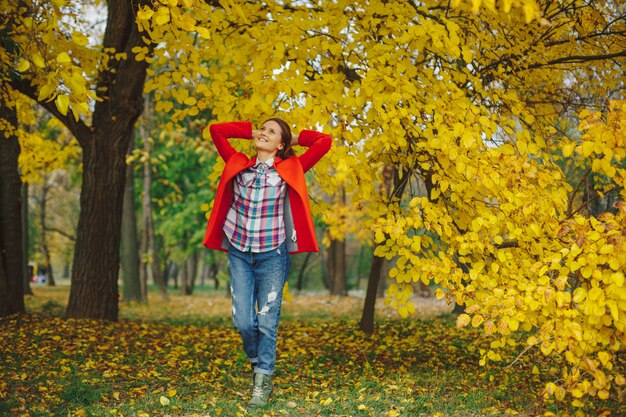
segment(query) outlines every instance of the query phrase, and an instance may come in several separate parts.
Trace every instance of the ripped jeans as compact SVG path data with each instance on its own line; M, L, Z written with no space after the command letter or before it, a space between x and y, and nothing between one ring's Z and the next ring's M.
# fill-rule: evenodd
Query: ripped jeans
M279 247L271 251L259 253L243 252L230 245L228 253L232 300L232 314L234 325L242 337L243 347L251 363L256 363L254 372L269 375L273 374L275 366L277 331L281 310L282 292L289 272L290 262L286 245L284 241Z

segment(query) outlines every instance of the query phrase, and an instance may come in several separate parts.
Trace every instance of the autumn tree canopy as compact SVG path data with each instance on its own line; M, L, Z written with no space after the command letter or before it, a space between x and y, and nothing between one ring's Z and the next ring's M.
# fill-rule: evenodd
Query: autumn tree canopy
M156 111L173 111L170 128L209 109L215 121L242 119L258 122L277 113L298 128L319 127L336 138L332 152L316 168L316 179L328 194L342 187L349 191L348 207L338 208L319 203L314 210L324 216L337 238L350 231L344 213L356 213L361 237L377 244L376 255L395 261L387 299L403 316L411 313L412 282L437 283L439 294L466 307L457 324L480 326L493 338L492 349L483 353L483 360L500 360L499 347L516 343L511 334L524 331L528 336L519 353L533 348L562 357L567 369L562 380L545 388L562 400L568 392L575 402L585 394L607 399L613 386L626 384L625 376L612 373L612 360L626 341L626 290L624 283L626 240L624 102L623 94L626 47L624 1L593 0L415 1L253 2L230 0L214 4L196 0L160 0L123 10L136 18L124 36L106 38L100 48L90 47L81 26L59 18L71 10L68 2L58 0L41 6L52 15L52 23L34 17L18 19L17 52L3 49L3 72L19 76L10 85L39 101L78 134L95 126L97 111L115 98L98 89L116 89L121 71L141 72L145 63L147 80L138 75L134 82L156 97ZM398 193L390 195L378 192L385 166L394 170ZM126 94L121 97L126 110L141 107ZM595 214L589 207L598 201L612 202ZM82 147L96 155L103 151L80 139ZM113 1L108 3L110 16L122 13ZM28 40L41 39L45 48L35 49ZM572 178L572 167L582 174Z
M174 116L173 124L209 106L216 120L247 119L258 121L277 111L296 126L322 126L337 139L333 152L317 170L317 178L328 194L342 186L351 191L348 211L358 213L360 230L375 230L368 237L378 244L376 255L396 260L388 300L404 315L411 313L412 282L437 283L439 297L450 297L467 308L457 324L480 326L495 340L483 360L501 360L497 347L516 342L509 335L520 330L530 334L520 352L537 346L546 354L563 354L568 370L562 384L548 386L548 392L562 399L567 391L576 399L585 394L607 398L611 386L625 383L622 375L611 375L612 354L623 347L626 306L624 282L624 199L623 68L626 47L622 6L613 2L481 2L429 2L339 1L322 5L236 2L221 2L224 7L200 12L188 1L139 12L138 22L158 47L150 61L162 63L176 56L170 70L152 75L145 88L156 93L165 110L174 101L188 105ZM402 195L386 196L376 191L385 165L394 166L398 181L406 182ZM597 218L587 211L590 201L610 197L617 202ZM342 210L318 206L338 235L347 230L335 218ZM586 166L585 174L568 182L565 172L568 163ZM590 190L582 191L593 173L603 178ZM147 50L136 50L140 60Z

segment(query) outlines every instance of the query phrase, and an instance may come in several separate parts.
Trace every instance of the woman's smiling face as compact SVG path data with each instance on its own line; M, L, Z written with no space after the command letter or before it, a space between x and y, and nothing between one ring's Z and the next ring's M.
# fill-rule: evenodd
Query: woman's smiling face
M281 139L281 127L276 121L268 120L261 127L254 139L254 143L258 152L259 150L272 153L279 152L284 146Z

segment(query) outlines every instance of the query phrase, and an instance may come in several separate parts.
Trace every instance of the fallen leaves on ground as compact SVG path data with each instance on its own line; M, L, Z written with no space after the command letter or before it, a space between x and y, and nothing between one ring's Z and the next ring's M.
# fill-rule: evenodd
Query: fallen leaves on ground
M542 415L547 412L563 415L572 411L542 399L541 390L544 381L558 378L559 368L540 354L530 351L511 367L504 366L514 360L517 352L511 347L502 364L478 365L481 349L488 349L490 342L477 329L457 329L451 316L431 320L380 318L376 334L369 336L359 331L355 314L324 319L299 316L283 320L279 331L277 370L275 378L276 393L271 405L255 412L245 408L250 392L251 374L237 334L226 316L217 318L207 315L203 324L194 313L186 325L182 318L170 316L171 322L123 319L116 323L87 320L67 320L40 313L29 313L0 321L0 415L33 416L245 416L401 416ZM616 398L605 402L587 404L586 412L623 415L626 410ZM333 298L328 298L325 309L334 310ZM128 306L123 305L123 316L129 315Z

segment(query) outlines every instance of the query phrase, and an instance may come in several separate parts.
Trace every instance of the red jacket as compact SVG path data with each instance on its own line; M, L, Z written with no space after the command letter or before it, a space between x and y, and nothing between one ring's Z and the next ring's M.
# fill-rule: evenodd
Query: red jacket
M312 219L304 173L314 166L330 149L332 141L331 136L316 131L304 130L298 135L298 144L309 148L304 154L283 160L275 156L274 165L275 169L288 186L285 207L285 222L287 245L290 253L311 252L319 251ZM242 138L251 139L252 133L252 126L250 122L231 122L211 125L210 132L219 154L226 162L217 190L214 205L208 223L203 243L207 248L228 251L228 241L223 231L223 226L227 215L233 201L233 190L232 181L238 173L255 164L256 157L249 158L243 153L236 151L229 142L228 138Z

